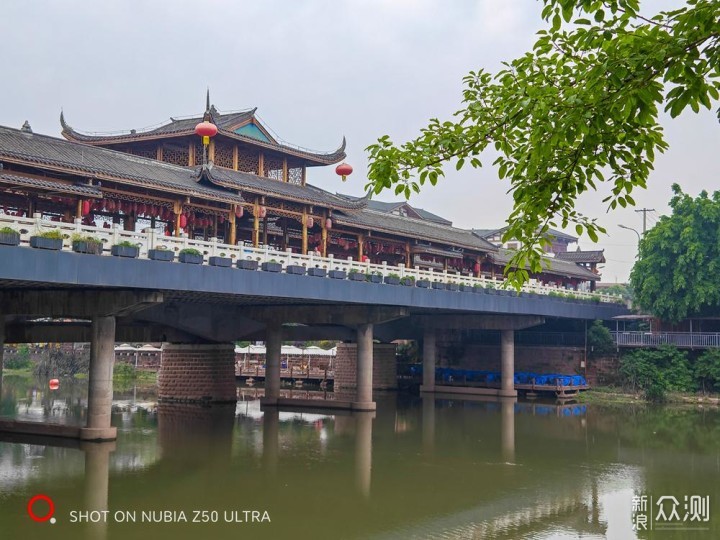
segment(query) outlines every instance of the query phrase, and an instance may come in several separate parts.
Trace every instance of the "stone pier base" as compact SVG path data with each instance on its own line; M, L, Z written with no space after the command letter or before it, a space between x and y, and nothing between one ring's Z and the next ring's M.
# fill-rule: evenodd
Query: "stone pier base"
M188 345L164 344L162 350L162 362L158 377L158 396L160 400L166 401L218 403L236 401L235 364L234 344Z
M373 362L372 385L373 390L393 390L397 388L396 344L373 344ZM335 362L335 371L334 388L335 392L356 389L357 366L357 343L352 343L338 344Z

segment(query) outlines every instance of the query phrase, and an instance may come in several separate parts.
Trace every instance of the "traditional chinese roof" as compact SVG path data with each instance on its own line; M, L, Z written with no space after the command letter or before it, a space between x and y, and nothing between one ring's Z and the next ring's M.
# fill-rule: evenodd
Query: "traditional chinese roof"
M461 229L420 219L402 216L366 208L350 214L336 214L332 220L339 225L347 225L365 229L375 232L394 234L401 234L415 239L433 242L443 245L449 245L471 250L484 252L497 251L497 247L483 239L476 236L469 230ZM455 254L460 257L461 253Z
M185 136L195 136L195 126L206 117L218 127L218 135L265 150L272 151L304 160L308 166L335 164L346 157L345 151L346 143L344 136L340 147L334 151L326 153L316 152L278 142L255 116L256 108L237 112L221 113L213 106L209 106L205 114L181 119L174 118L158 127L141 130L131 130L127 132L104 134L84 133L73 129L67 122L62 111L60 115L62 134L68 140L100 146L105 146Z
M543 257L542 262L544 274L552 274L560 276L579 278L583 280L600 281L600 276L583 267L579 266L573 262L566 261L555 258ZM516 251L501 248L496 252L491 254L491 258L496 264L505 266L511 259Z
M561 252L556 254L554 258L577 263L605 263L606 261L604 257L604 250L586 251L581 251L579 248L575 251Z
M508 227L506 226L496 229L473 229L473 233L480 237L487 239L499 234L504 234ZM553 229L549 229L547 233L548 237L560 240L564 240L570 243L577 242L578 238L560 231Z
M403 209L408 216L450 226L453 225L451 221L423 209L412 206L406 201L402 201L388 202L372 200L367 200L367 207L376 211L391 214L399 214ZM338 196L353 200L362 200L357 197L338 193Z
M309 204L321 204L333 209L353 210L364 206L364 201L349 201L312 186L301 186L260 177L247 173L219 168L210 169L210 183L200 182L201 168L182 167L103 148L81 144L43 135L22 132L16 129L0 126L0 160L64 172L70 171L101 180L107 179L130 185L160 189L168 192L234 203L245 201L238 191L275 196Z
M98 187L90 185L75 184L30 177L22 176L15 174L0 173L0 183L6 183L15 186L45 190L50 190L57 192L94 197L102 197L102 192Z

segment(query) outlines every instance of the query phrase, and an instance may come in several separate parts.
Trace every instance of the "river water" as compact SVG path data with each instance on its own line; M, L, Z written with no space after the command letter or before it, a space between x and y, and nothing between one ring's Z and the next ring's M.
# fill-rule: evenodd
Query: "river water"
M255 389L238 388L238 405L211 407L158 403L153 388L116 389L113 422L119 431L117 443L78 445L0 437L0 539L254 539L381 539L720 538L720 412L710 408L652 408L640 405L613 406L431 399L395 394L379 395L375 414L341 415L261 410ZM58 391L50 392L44 382L5 376L0 411L3 417L64 423L83 423L87 386L81 381L63 381ZM33 523L27 505L36 494L48 496L54 504L53 522ZM37 519L49 516L48 502L39 499L29 507ZM645 516L647 530L633 531L634 521L641 527Z

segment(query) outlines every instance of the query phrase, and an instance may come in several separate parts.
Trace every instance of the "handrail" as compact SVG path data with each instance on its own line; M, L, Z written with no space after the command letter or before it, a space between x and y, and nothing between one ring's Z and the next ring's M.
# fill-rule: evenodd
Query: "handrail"
M125 231L115 224L110 228L84 225L76 218L73 224L43 219L39 213L30 218L0 214L0 228L9 227L20 234L20 243L25 245L30 243L30 237L40 232L55 229L60 230L64 236L63 250L72 250L72 234L91 236L100 239L103 245L102 255L110 255L111 246L126 241L139 246L139 258L148 258L148 250L160 248L169 249L176 253L184 249L193 248L203 253L205 265L208 257L224 256L235 262L239 260L254 260L259 263L278 262L284 267L295 265L312 268L369 274L375 273L384 277L394 274L402 278L412 278L417 282L423 280L431 282L450 283L472 287L501 289L507 286L505 280L484 277L477 277L442 271L407 268L402 264L393 267L385 262L380 264L332 257L324 257L311 253L306 255L293 252L289 249L285 251L277 250L267 246L232 245L220 243L215 237L207 241L192 239L184 234L178 237L162 235L150 228L139 231ZM521 291L534 294L584 299L612 303L623 303L622 296L585 291L567 290L557 286L543 285L532 279L522 285Z
M617 346L638 347L655 347L663 345L671 345L682 348L720 348L720 333L686 332L654 332L656 333L637 331L612 331L611 334Z

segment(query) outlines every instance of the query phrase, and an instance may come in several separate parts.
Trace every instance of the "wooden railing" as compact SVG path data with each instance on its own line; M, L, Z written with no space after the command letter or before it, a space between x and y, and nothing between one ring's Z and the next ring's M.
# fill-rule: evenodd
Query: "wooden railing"
M657 347L663 345L672 345L681 348L701 349L708 348L720 348L720 333L698 333L676 332L663 332L655 333L635 331L629 332L619 331L611 333L615 342L618 347Z
M97 237L103 243L103 255L109 256L111 246L124 242L129 242L139 247L140 258L148 258L148 250L160 248L171 250L176 253L189 248L196 249L204 255L206 264L209 256L220 256L232 259L233 264L239 260L255 260L259 263L275 261L285 267L292 265L330 270L340 270L349 273L355 271L370 274L374 273L383 277L394 274L400 277L412 277L416 282L422 280L488 288L503 289L506 285L504 280L485 277L477 277L444 271L424 270L406 267L402 264L391 266L384 262L380 264L356 261L351 258L339 259L332 256L322 257L311 253L307 255L274 249L268 246L255 247L244 245L223 244L214 239L208 241L192 239L184 235L178 237L162 235L153 229L146 229L141 232L123 230L117 224L110 228L83 225L78 218L73 224L44 220L37 214L32 218L20 217L0 214L0 228L7 227L19 232L21 245L29 245L30 237L45 231L58 230L64 235L63 250L72 250L72 235ZM522 286L522 291L541 295L564 296L613 303L623 303L621 296L594 292L569 290L554 286L544 285L531 279Z

